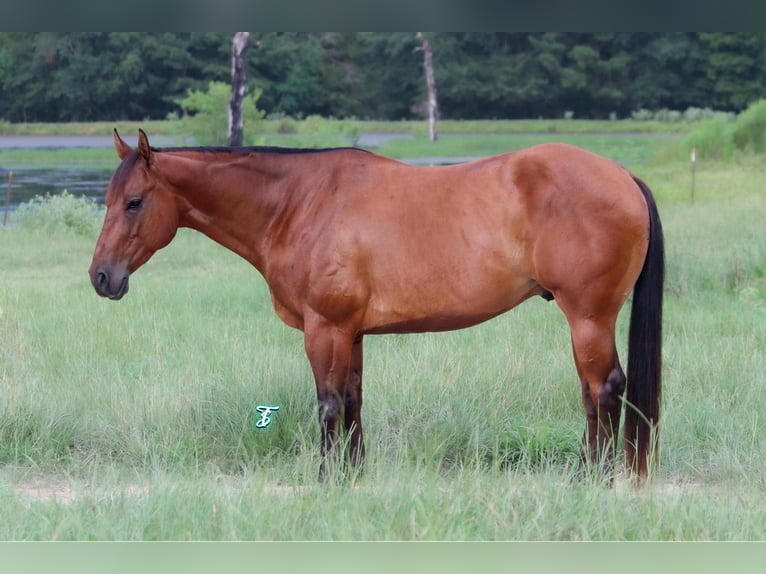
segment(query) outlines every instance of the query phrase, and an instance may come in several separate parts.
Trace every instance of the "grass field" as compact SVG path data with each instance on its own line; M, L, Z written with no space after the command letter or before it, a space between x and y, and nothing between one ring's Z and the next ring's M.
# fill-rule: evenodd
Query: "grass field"
M0 540L763 540L766 517L766 443L762 431L766 402L762 387L766 370L766 190L762 181L764 158L746 157L732 163L700 165L694 204L690 204L688 158L653 160L658 144L650 136L634 168L657 194L666 234L668 277L666 287L664 397L660 470L652 486L636 492L620 479L613 488L574 476L584 422L566 323L556 305L536 299L482 326L451 333L366 338L364 427L369 451L365 473L350 484L317 485L318 449L315 392L300 333L282 325L273 313L264 281L249 265L197 233L183 232L131 279L131 292L119 304L97 298L86 275L99 223L83 231L15 225L0 232ZM270 429L254 430L255 404L281 404ZM626 311L619 323L618 346L625 361ZM616 153L633 154L633 136ZM580 141L598 147L601 135Z
M438 125L439 133L507 133L511 132L552 133L685 133L694 122L674 122L642 121L626 119L613 121L602 120L549 119L545 120L439 120ZM0 123L0 135L108 135L115 127L122 131L134 133L140 128L152 134L185 136L184 120L146 120L142 121L91 122L77 123ZM427 135L427 127L424 121L373 121L320 119L321 123L331 126L352 125L359 132L391 132ZM260 131L266 135L284 131L285 125L300 125L300 121L284 118L260 120L258 124Z

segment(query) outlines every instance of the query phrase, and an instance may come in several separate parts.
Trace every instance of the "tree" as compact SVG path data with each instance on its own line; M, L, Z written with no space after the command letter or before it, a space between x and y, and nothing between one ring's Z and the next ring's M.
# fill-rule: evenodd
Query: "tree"
M699 41L707 56L705 71L706 80L710 83L711 91L710 106L720 109L740 111L763 95L764 73L766 43L761 33L736 32L738 33L699 33Z
M570 110L579 118L607 117L614 112L621 118L640 108L684 110L690 106L739 111L766 95L766 37L763 33L631 32L596 33L510 32L427 33L428 44L438 59L433 61L433 80L438 86L438 117L443 118L517 118L560 117ZM191 91L206 90L210 82L231 82L232 35L228 33L110 33L54 32L28 33L0 32L0 118L16 122L162 119L180 111L177 101ZM260 50L247 53L246 74L264 91L258 105L271 114L303 118L317 114L325 117L396 120L418 118L427 112L428 84L423 81L424 61L411 55L420 44L414 33L290 33L259 33Z
M437 106L437 101L436 90L433 67L433 56L430 44L424 37L422 32L418 32L416 37L421 43L421 47L416 49L422 50L424 55L424 71L426 80L427 90L428 127L429 139L433 143L437 138L436 126Z
M236 32L232 39L232 53L231 94L229 107L228 146L241 146L243 141L243 127L244 127L242 106L246 90L246 76L244 54L249 45L249 32Z

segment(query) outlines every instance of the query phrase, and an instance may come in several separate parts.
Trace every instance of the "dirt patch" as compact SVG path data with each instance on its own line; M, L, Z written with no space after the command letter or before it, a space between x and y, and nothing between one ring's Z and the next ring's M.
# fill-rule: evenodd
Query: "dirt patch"
M110 499L121 497L138 497L143 496L151 492L151 486L147 484L129 483L108 488L94 489L92 485L84 482L50 479L36 478L26 480L16 485L14 490L16 494L27 506L33 503L53 503L68 505L79 499L85 498ZM294 496L311 488L307 486L295 486L275 484L267 484L262 487L262 494L280 497ZM227 491L236 492L246 487L241 477L223 476L215 480L221 491Z
M82 497L89 496L92 489L88 484L54 480L33 479L18 484L15 488L16 495L28 505L35 502L52 502L67 505ZM119 496L140 496L149 492L149 486L137 484L127 484L117 489L105 492L104 496L108 498Z
M74 490L71 485L63 482L51 481L33 480L17 485L15 489L16 494L23 500L27 502L55 502L63 504L70 504L74 499Z
M15 486L15 493L27 505L38 502L68 505L80 498L92 497L94 493L92 486L84 482L44 479L40 478L27 480ZM687 482L656 482L647 487L637 489L630 481L619 479L614 484L615 492L621 496L639 495L643 493L648 493L673 498L701 492L704 485ZM148 484L129 483L109 489L101 490L96 494L96 498L139 497L147 494L152 490ZM309 491L312 486L297 486L278 484L267 484L262 487L262 494L283 498ZM222 490L239 491L245 486L241 477L221 476L215 480Z

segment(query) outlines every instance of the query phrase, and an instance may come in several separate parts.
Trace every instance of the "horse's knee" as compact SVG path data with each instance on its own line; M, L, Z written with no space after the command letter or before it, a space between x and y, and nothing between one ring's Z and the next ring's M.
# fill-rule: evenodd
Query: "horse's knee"
M318 411L319 423L323 428L334 429L338 421L341 417L344 407L339 398L335 393L320 394L318 401Z

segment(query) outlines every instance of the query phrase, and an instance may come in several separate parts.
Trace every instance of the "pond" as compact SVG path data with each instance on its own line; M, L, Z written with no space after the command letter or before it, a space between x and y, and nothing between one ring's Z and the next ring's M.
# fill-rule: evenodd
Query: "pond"
M54 195L67 191L73 195L92 198L99 203L103 203L103 199L114 168L58 167L10 167L0 164L0 213L5 211L10 169L13 173L13 177L8 204L9 212L15 210L20 204L28 201L37 196ZM0 150L28 150L39 149L50 150L73 149L92 149L97 148L112 149L113 139L111 135L103 136L0 136ZM152 142L162 146L174 145L174 138L159 136ZM129 144L135 146L137 142L137 135L124 137Z
M10 213L17 208L19 204L26 202L37 196L54 195L59 194L66 190L73 195L89 197L101 204L113 171L112 169L58 168L18 168L13 170L13 176L8 205ZM9 170L0 167L0 210L5 210L9 176Z

